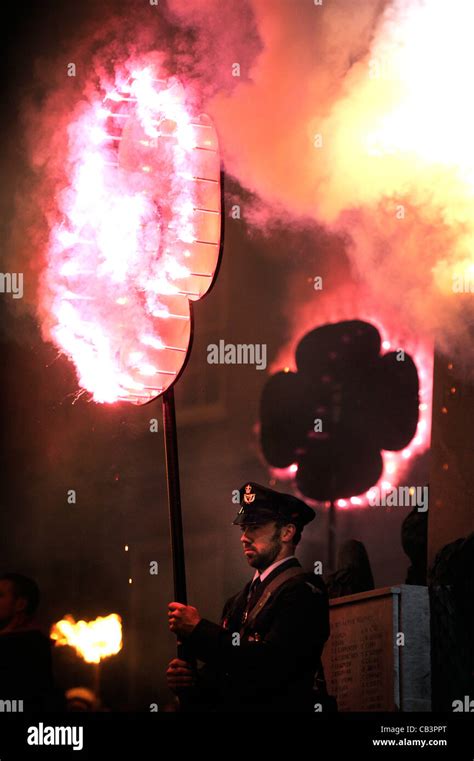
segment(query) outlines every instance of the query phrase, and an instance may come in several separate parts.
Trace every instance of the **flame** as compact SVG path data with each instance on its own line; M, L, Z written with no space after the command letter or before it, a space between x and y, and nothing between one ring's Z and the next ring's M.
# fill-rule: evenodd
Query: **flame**
M105 658L118 653L122 647L122 632L121 617L114 613L104 617L100 617L91 621L81 620L77 622L69 615L52 626L50 637L56 641L58 645L68 645L74 648L79 655L88 663L98 663Z
M343 97L335 104L321 131L328 137L324 160L331 164L331 176L326 193L318 200L319 210L325 220L334 221L346 209L359 207L380 216L377 224L386 227L382 237L396 237L396 248L405 247L407 254L394 251L398 267L410 259L417 278L421 275L420 266L424 268L426 296L447 297L459 292L472 292L474 265L474 153L472 149L474 110L468 95L470 74L474 60L470 31L474 22L474 6L467 2L457 2L449 15L443 0L418 0L408 3L404 0L396 0L383 14L368 58L354 65L345 80ZM405 206L404 215L396 218L395 205ZM420 311L431 309L431 300L427 298ZM405 220L405 234L401 232Z
M282 2L276 3L254 2L257 26L264 48L252 69L251 82L243 81L230 93L218 93L208 108L218 127L228 170L265 203L250 210L254 223L271 231L285 213L285 229L308 216L329 231L340 234L356 276L399 312L400 319L431 340L436 339L438 348L474 372L474 353L467 352L474 286L474 155L473 146L474 110L469 96L474 59L474 48L469 34L474 22L474 5L466 0L454 1L448 13L445 0L397 0L357 3L357 10L345 0L324 3L315 11L313 3ZM235 140L235 123L240 123L238 147L228 150ZM274 82L286 83L277 89Z
M57 222L52 225L46 267L42 277L40 313L43 317L43 334L74 362L80 384L98 402L130 401L140 404L156 397L174 381L184 363L190 339L190 300L200 299L210 287L218 262L220 230L220 169L215 132L207 116L190 114L183 86L175 79L157 80L152 66L136 69L124 85L124 71L115 72L122 85L108 93L102 103L97 93L69 127L68 186L58 195Z
M474 21L474 8L468 3L456 3L456 12L447 18L444 0L426 0L409 3L399 1L393 3L383 17L368 59L355 65L346 79L344 90L346 94L335 106L326 126L337 124L337 133L331 141L331 157L346 161L346 174L340 184L347 194L371 204L383 195L416 191L447 212L447 220L463 220L474 197L474 156L471 149L474 123L474 109L466 95L467 62L472 59L469 31ZM352 121L343 125L338 116L350 109ZM429 184L442 177L447 184L443 187ZM447 56L440 56L440 41L447 46ZM454 140L453 119L462 116L456 127ZM361 170L370 174L360 183ZM332 207L336 209L338 195L333 197ZM448 30L456 31L451 37ZM440 92L443 96L440 109Z

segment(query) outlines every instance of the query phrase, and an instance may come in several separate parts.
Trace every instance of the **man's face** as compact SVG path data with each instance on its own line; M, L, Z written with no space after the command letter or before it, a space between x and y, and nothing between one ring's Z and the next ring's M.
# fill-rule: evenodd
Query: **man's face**
M13 619L17 611L17 599L14 593L14 588L12 582L8 580L0 580L0 628L4 627L7 624Z
M240 527L242 533L241 540L246 558L250 566L261 571L265 569L275 561L283 547L283 543L280 538L281 533L281 529L277 527L275 522L271 522L262 524L254 524Z

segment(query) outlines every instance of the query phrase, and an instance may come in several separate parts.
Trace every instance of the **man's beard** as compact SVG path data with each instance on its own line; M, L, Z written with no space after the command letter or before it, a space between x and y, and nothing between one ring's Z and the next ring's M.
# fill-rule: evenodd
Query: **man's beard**
M267 552L256 555L254 561L250 564L260 571L263 571L273 563L277 557L282 547L282 544L275 535L271 547L267 551Z

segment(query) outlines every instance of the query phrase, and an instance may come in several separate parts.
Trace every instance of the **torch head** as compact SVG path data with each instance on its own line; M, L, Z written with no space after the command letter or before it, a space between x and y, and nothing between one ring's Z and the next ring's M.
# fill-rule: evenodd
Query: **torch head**
M49 317L45 333L75 364L81 388L93 394L94 401L109 403L124 401L143 405L166 391L177 379L185 365L191 341L191 302L201 299L210 288L217 272L220 249L221 219L220 162L216 130L208 116L192 111L185 89L173 78L159 79L151 66L138 70L122 88L108 94L102 103L94 99L74 125L75 142L71 142L71 174L68 192L61 195L59 220L51 232L47 267L43 279L43 305Z

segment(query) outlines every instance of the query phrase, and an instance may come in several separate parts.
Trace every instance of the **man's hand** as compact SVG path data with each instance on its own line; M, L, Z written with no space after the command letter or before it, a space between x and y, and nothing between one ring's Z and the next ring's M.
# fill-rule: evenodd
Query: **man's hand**
M192 667L186 661L176 658L170 661L166 674L168 687L172 691L176 694L184 688L188 688L194 686L195 682L195 676Z
M196 608L176 602L171 602L168 607L169 629L178 636L185 637L190 634L201 619L201 618Z

